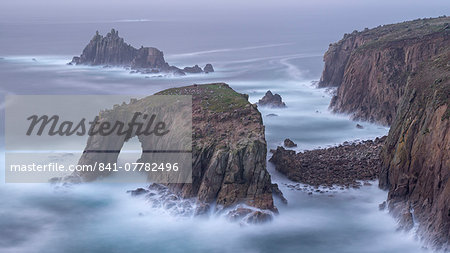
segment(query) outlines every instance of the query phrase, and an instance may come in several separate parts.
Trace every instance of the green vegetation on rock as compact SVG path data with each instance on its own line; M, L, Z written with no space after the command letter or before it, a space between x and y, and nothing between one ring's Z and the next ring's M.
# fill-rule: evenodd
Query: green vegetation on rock
M249 104L247 95L238 93L231 89L227 84L223 83L215 83L211 84L195 85L178 88L173 88L169 89L156 93L156 95L192 95L200 98L203 107L211 111L216 112L223 112L232 111L237 109L242 108Z

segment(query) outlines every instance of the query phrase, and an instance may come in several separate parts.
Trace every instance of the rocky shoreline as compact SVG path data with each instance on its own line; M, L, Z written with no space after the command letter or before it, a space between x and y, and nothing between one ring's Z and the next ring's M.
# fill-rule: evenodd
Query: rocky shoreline
M345 143L339 146L296 153L294 150L288 150L280 146L275 150L271 150L272 156L269 161L275 165L275 169L288 177L292 181L319 187L320 186L328 188L341 187L350 188L348 187L359 188L361 185L361 180L373 180L377 179L381 168L381 162L380 155L385 137L355 143Z
M185 198L174 192L166 185L153 183L146 187L127 191L132 197L143 197L149 204L152 208L156 208L164 210L172 215L184 217L207 216L212 213L225 216L228 221L233 222L237 222L241 225L257 224L267 222L273 219L273 212L269 210L264 210L243 204L239 204L230 208L213 208L210 203L206 203L195 198Z

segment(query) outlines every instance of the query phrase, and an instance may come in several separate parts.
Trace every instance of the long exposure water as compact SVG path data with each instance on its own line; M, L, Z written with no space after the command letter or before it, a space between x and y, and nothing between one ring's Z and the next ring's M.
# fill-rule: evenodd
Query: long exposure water
M29 24L23 23L0 24L0 58L1 94L129 94L150 95L163 89L197 83L225 82L239 92L249 94L249 99L253 104L269 90L280 94L287 105L286 109L260 108L265 126L268 149L276 148L287 137L298 143L297 151L329 146L348 141L368 139L387 134L389 128L365 122L354 122L345 115L334 115L327 110L331 97L329 90L315 88L313 84L319 79L323 65L322 56L329 43L339 39L349 26L337 31L319 32L300 23L296 33L288 29L277 29L276 25L261 27L255 24L237 28L230 24L219 27L206 23L182 24L175 22L140 21L54 24L50 23ZM163 252L387 252L422 252L420 244L412 234L396 231L396 222L387 212L378 210L378 205L386 199L387 193L378 189L376 182L357 190L348 189L331 194L313 194L292 190L287 186L291 182L275 171L272 164L268 163L273 182L278 183L289 203L286 207L276 200L279 212L272 222L248 227L229 222L221 215L212 214L209 218L180 217L169 214L162 209L153 208L142 198L133 198L125 191L145 185L139 184L112 184L102 183L72 186L62 190L46 184L0 184L0 252ZM178 77L131 74L125 69L65 65L74 55L78 55L97 29L103 34L113 27L119 30L119 35L136 47L141 45L157 47L165 52L166 61L180 67L212 63L216 69L215 73ZM0 161L2 182L4 178L4 141ZM2 121L6 104L2 103ZM363 129L355 128L357 123L364 125ZM211 33L213 28L220 32Z

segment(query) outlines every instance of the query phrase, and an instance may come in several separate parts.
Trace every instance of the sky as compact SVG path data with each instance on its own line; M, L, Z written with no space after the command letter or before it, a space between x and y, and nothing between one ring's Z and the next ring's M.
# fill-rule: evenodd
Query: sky
M213 1L197 0L110 0L17 0L10 1L3 0L0 4L0 23L14 23L23 22L42 23L104 22L133 19L146 19L158 21L181 21L185 20L192 21L215 22L243 22L250 23L271 20L275 22L280 19L291 20L298 20L300 16L310 17L317 16L326 19L338 17L357 20L369 19L376 21L385 17L391 17L389 21L393 22L420 17L426 17L450 14L450 0L403 0L399 1L373 0L313 0L309 1L297 0L278 0L274 1L256 0L217 0Z

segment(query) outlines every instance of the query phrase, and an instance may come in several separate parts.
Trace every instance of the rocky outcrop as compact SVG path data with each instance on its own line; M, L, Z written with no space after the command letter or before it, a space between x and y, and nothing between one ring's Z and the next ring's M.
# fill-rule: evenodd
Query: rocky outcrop
M97 32L85 48L80 56L75 56L69 64L95 65L112 66L117 66L132 67L134 73L140 72L146 74L150 73L169 72L182 77L186 73L200 73L204 71L197 65L184 71L174 66L171 66L165 61L163 52L153 47L142 47L137 49L126 43L125 43L123 38L119 37L118 32L113 28L106 36L102 36ZM211 64L207 64L205 67L206 71L204 72L215 72Z
M275 150L270 150L273 154L269 161L275 165L275 169L285 175L293 181L316 186L322 186L331 187L335 186L354 187L359 187L361 184L356 180L375 180L378 176L381 166L380 154L383 144L384 138L378 138L374 141L370 140L357 143L344 143L344 145L323 149L319 149L297 153L292 150L287 150L280 146Z
M214 69L212 65L208 63L209 64L206 64L203 70L205 73L215 72L214 71Z
M343 39L336 43L331 44L324 56L325 64L319 87L338 87L336 93L331 102L330 106L335 112L351 114L354 118L376 122L386 125L391 125L395 117L399 101L405 91L405 86L408 79L421 63L442 52L450 43L450 16L431 19L422 19L390 25L381 26L376 28L344 35Z
M267 149L261 115L255 105L249 104L247 95L236 93L227 84L219 83L218 84L196 85L170 89L158 93L155 95L192 95L192 168L191 183L166 183L166 187L174 194L180 198L196 198L202 205L197 205L201 210L195 211L201 213L211 206L227 208L242 204L257 208L276 212L272 197L272 189L271 178L266 168L266 155ZM79 164L91 164L105 160L104 154L85 152L89 150L98 150L98 146L105 150L120 150L126 138L119 138L112 140L95 135L89 138L85 151L80 159ZM129 115L126 112L133 108L141 108L149 103L146 98L125 105L119 106L108 112L108 115L115 113L122 115ZM93 174L86 174L82 173L74 175L84 181L91 181L109 173ZM152 148L145 137L138 135L144 150ZM116 162L118 154L113 156L109 155L108 162ZM146 154L143 153L140 162L147 162ZM145 193L145 189L130 193L134 194ZM102 119L107 118L107 114L101 114ZM177 127L183 123L177 121Z
M197 196L201 201L209 203L214 202L219 205L227 207L244 201L248 205L264 209L275 210L272 197L272 188L270 176L266 169L266 144L264 136L264 128L261 115L257 109L247 101L248 96L236 93L225 84L214 84L210 85L196 85L183 88L172 89L159 93L167 95L174 94L189 94L193 96L193 184L170 185L171 188L185 197Z
M381 168L379 176L380 187L389 190L387 204L388 209L398 220L401 228L407 230L417 226L417 232L426 244L434 248L449 250L450 232L450 139L449 135L450 59L450 37L449 17L422 19L352 33L337 43L331 45L324 57L325 67L320 83L320 87L337 86L337 92L331 103L331 108L337 112L351 113L356 118L373 121L392 126L380 156Z
M201 73L204 71L197 65L196 65L192 67L185 67L183 70L184 72L189 73Z
M415 220L418 224L418 233L429 246L449 250L450 234L450 145L449 121L450 111L449 105L450 95L450 47L447 47L445 52L420 65L408 80L404 90L404 95L400 101L397 116L392 125L382 153L382 170L380 176L380 187L389 190L388 199L388 207L392 214L400 220L404 229L411 229Z
M169 65L165 60L164 57L163 52L155 48L151 47L141 47L138 51L136 56L134 58L131 63L131 67L135 69L141 69L139 68L149 69L153 69L168 70L170 66Z
M79 57L74 57L71 63L78 64L101 65L130 65L130 64L136 56L139 50L124 42L123 38L119 37L118 31L112 29L110 33L105 36L100 35L98 31L96 33L89 43L84 49L82 53Z
M258 105L262 106L275 107L281 108L286 107L285 103L283 102L281 96L278 94L273 94L270 90L266 92L265 96L258 101Z
M284 146L289 148L296 147L297 147L297 144L296 144L291 140L288 138L284 140Z

